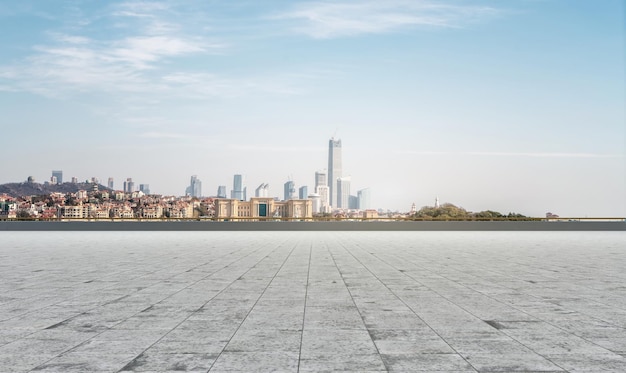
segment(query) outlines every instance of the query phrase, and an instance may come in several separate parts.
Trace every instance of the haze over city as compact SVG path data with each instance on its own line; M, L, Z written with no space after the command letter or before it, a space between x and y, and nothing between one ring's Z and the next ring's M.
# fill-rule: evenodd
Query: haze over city
M624 2L616 0L598 2L553 0L535 1L272 1L254 2L174 1L46 2L30 1L0 1L0 125L3 142L0 183L23 181L31 175L41 182L48 180L52 170L63 170L64 180L114 177L118 189L126 178L149 185L153 193L183 195L192 175L199 175L204 195L215 195L219 184L231 189L234 174L243 174L249 193L261 183L269 183L272 196L281 196L284 183L291 178L297 187L314 185L315 172L328 167L328 140L333 137L342 139L343 176L351 176L352 191L371 188L371 207L407 211L412 205L432 205L436 197L474 211L489 209L540 217L549 211L565 216L626 216Z

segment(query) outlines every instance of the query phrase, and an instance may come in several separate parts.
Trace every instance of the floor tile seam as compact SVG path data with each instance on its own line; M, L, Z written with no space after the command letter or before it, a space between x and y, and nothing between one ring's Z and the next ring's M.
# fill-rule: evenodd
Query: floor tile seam
M109 327L101 332L94 335L90 338L71 348L57 355L43 363L32 369L36 369L36 368L46 364L55 359L66 353L71 352L71 350L75 349L95 338L102 334L127 320L126 319ZM163 335L148 347L136 356L139 356L143 353L148 349L153 346L161 340L174 329L191 317L192 313L182 321L169 331ZM263 246L263 247L253 251L249 255L253 254L255 252L260 251L264 247L270 246L268 245ZM216 297L219 293L215 295L208 301L205 304L209 302ZM141 310L133 315L129 317L129 318L134 316L142 312ZM229 285L224 289L220 293L224 291ZM91 310L96 309L97 307L90 309ZM231 284L237 280L235 279Z
M253 269L254 266L250 266L244 273L238 276L225 287L217 293L201 306L199 307L197 311L190 314L184 319L166 333L159 338L153 343L141 352L138 354L119 370L118 372L124 371L124 368L152 347L158 343L174 330L190 318L201 309L214 299L225 291L241 277ZM277 246L266 255L264 254L257 263L259 263L269 257L272 253L276 251L280 248L282 244L280 244ZM256 250L253 250L250 254L245 256L246 257L267 247L271 245L269 244L264 245Z
M307 304L309 284L312 257L313 247L312 241L309 245L309 255L307 273L307 278L305 291L304 304L301 332L300 339L300 344L298 354L298 359L297 372L301 371L300 370L300 362L301 362L304 331L306 316Z
M429 329L443 341L452 350L460 357L473 369L477 372L480 372L477 368L466 359L466 357L459 353L454 347L450 345L448 341L444 338L428 323L419 316L419 314L391 289L383 282L378 277L375 273L372 272L370 268L366 266L348 249L341 243L340 243L344 249L356 261L362 266L378 281L386 287L388 291L392 294L409 309L411 310L416 317L427 325ZM370 333L370 338L372 339L372 343L376 344ZM389 367L384 363L388 371ZM390 265L384 262L383 263L389 266ZM369 334L369 329L366 328ZM411 280L415 281L414 279ZM360 315L360 309L359 312Z
M509 338L513 340L526 348L527 348L535 353L564 371L566 371L565 369L548 358L542 354L536 351L532 348L521 342L517 339L505 333L504 334ZM478 320L484 321L478 317L471 312L467 310L463 307L451 301L446 297L441 294L438 291L432 290L437 294L443 298L454 304L458 307L466 312L471 315ZM471 364L468 360L449 344L449 342L433 329L434 332L443 340L469 364L478 371L478 369ZM380 259L374 254L370 254L389 266L395 268L391 265ZM406 276L417 282L411 275L405 272L401 272ZM416 312L412 307L405 303L405 305L415 312L418 317L420 316ZM404 304L404 300L400 298L400 299Z
M525 280L519 280L519 278L510 275L505 272L501 272L493 269L490 269L486 271L492 273L502 276L506 277L511 278L517 281L523 282ZM513 261L509 261L509 263L514 263L524 268L531 266L529 264L525 264ZM515 289L497 284L494 285L515 291ZM598 304L602 304L609 307L614 308L615 307L605 303L596 301ZM482 277L470 273L469 276L476 277L474 278L482 279ZM454 270L460 273L464 273L454 267L450 267ZM598 290L587 286L580 286L592 290ZM533 272L525 271L529 275L536 275ZM621 310L626 310L626 308L615 308ZM580 279L585 279L585 277L581 275ZM553 279L558 280L558 277ZM459 283L456 280L455 283ZM548 269L544 271L549 271ZM488 281L490 283L494 283L489 281ZM546 276L540 275L544 277ZM550 277L547 278L550 279Z
M297 241L294 246L287 255L281 264L263 290L246 314L246 315L237 328L233 333L211 365L208 370L209 373L215 364L225 351L228 346L234 337L248 318L250 314L263 295L267 290L271 284L273 280L283 267L298 245ZM279 249L277 246L273 252ZM270 256L268 254L264 259ZM252 268L248 269L252 271Z
M542 321L567 333L572 334L567 330L557 326L548 321L545 320L515 306L502 301L481 291L448 278L445 275L437 274L441 277L460 286L471 290L474 292L512 309L525 314L535 319ZM438 291L431 289L434 292L450 302L458 306L476 318L476 315L464 308L460 306L448 298L441 295L442 294ZM578 312L592 319L604 322L611 323L597 317L580 312ZM427 272L432 272L432 271L409 260L409 262ZM385 263L392 268L397 269L392 265L388 263L377 255L371 254L379 260ZM529 294L522 293L545 303L546 301L539 297ZM405 275L417 281L413 276L405 272L401 272ZM392 255L399 260L401 259L396 255ZM587 340L587 342L594 343L591 341ZM514 290L507 287L507 289ZM618 325L613 325L618 327ZM481 320L483 319L477 318Z
M382 356L366 324L360 309L357 305L351 292L346 282L341 270L338 265L333 254L326 243L326 248L340 276L342 281L350 296L350 298L360 317L363 328L367 333L374 348L383 367L389 372L390 368L382 357ZM345 248L341 241L342 240L338 240L339 245L345 250Z
M48 307L57 305L64 302L79 298L87 294L99 292L118 285L114 282L108 286L95 290L91 290L80 293L72 297L64 299L58 302L48 305L44 307L38 308L2 321L10 320L32 313L40 311ZM156 271L152 271L147 273L140 276L135 277L132 279L140 278L155 273L161 269L157 269ZM117 272L122 273L132 272L134 269L127 269L129 270ZM89 309L80 313L83 314L98 307L97 305L96 307ZM36 298L38 296L27 297L26 299ZM219 258L232 254L228 253ZM102 304L105 305L111 303L109 302ZM75 317L81 314L73 316ZM164 281L159 281L160 283Z

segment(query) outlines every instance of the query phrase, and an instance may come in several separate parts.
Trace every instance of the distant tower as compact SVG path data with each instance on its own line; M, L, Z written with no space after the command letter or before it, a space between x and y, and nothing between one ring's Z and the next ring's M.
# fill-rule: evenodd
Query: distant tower
M337 180L342 177L342 158L341 154L342 145L340 139L336 140L335 141L333 136L329 141L328 170L328 175L327 180L329 188L329 202L332 208L340 208L340 198L337 189ZM347 196L346 198L346 206L347 204Z
M316 171L315 174L315 187L317 187L321 185L328 185L327 176L326 172L324 171Z
M108 179L107 186L109 189L114 189L114 181L113 177L109 177Z
M357 208L361 210L365 210L370 208L370 191L369 187L361 190L360 189L357 193L358 202L357 203Z
M438 208L440 207L439 199L437 195L435 202L435 206L433 207Z
M296 197L296 191L295 184L293 181L289 180L284 185L284 200L287 201L285 200L295 199Z
M56 177L56 184L62 184L63 182L63 174L62 170L53 170L52 173L52 177Z
M233 188L231 191L231 197L232 199L241 200L246 200L247 195L246 197L244 194L243 179L242 175L238 174L235 174L233 180Z
M219 187L218 185L217 196L219 198L227 198L226 190L226 186L222 185L220 185Z
M411 215L415 214L417 212L416 208L416 204L414 203L413 202L411 208L410 213Z
M298 195L299 199L307 199L308 195L308 188L307 186L303 186L299 188L299 193Z
M200 198L202 193L201 192L201 182L198 178L197 175L192 175L190 180L190 184L186 189L186 193L184 193L188 196Z
M269 184L265 183L263 183L259 185L255 191L255 197L269 197Z
M336 180L336 184L337 202L335 208L347 209L349 208L350 192L350 177L341 177Z

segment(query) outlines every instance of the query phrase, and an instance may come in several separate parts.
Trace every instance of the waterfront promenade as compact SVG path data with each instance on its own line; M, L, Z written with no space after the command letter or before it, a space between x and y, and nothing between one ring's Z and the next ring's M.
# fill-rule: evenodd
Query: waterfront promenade
M0 372L320 372L339 371L372 372L626 372L626 232L0 232Z

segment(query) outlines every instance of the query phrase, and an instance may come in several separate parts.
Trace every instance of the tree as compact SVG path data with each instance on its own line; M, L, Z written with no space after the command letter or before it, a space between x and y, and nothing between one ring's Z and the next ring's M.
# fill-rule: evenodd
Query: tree
M19 219L30 219L31 217L31 216L28 210L24 209L19 209L16 214L16 217Z

